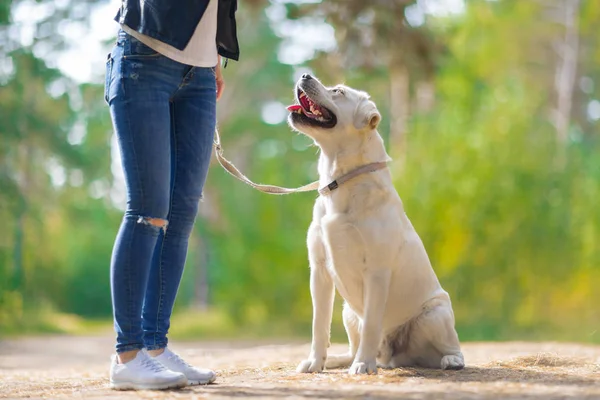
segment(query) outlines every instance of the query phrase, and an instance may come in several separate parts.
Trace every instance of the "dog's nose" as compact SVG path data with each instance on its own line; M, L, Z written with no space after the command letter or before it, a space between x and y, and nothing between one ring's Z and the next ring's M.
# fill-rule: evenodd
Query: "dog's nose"
M310 74L306 73L305 72L302 76L302 79L308 80L312 79L312 76Z

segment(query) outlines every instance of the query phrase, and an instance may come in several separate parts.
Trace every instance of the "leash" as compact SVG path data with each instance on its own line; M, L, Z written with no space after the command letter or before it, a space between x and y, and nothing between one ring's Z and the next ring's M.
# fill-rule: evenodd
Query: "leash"
M261 184L257 184L253 182L243 174L229 161L224 157L220 137L218 130L215 130L214 141L213 145L214 145L216 157L221 166L230 174L239 180L262 192L279 195L286 194L318 190L320 182L316 181L304 186L297 188L287 188L271 185Z
M286 188L272 185L260 184L255 183L248 178L243 174L228 160L224 156L218 129L216 129L214 135L214 140L213 145L216 157L221 166L231 175L237 179L260 191L265 193L279 195L313 191L318 190L320 195L326 195L336 189L345 182L361 174L375 171L387 167L387 162L380 162L368 164L358 168L350 172L335 180L323 188L319 188L319 180L297 188Z

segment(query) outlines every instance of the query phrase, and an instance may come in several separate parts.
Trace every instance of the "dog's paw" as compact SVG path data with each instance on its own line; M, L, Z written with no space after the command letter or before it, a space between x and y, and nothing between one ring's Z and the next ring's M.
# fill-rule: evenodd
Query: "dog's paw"
M377 367L375 359L371 362L354 362L349 369L348 373L352 375L359 374L377 374Z
M460 353L456 355L447 355L442 358L441 363L441 370L458 370L463 369L465 365L463 355Z
M296 371L299 373L319 373L323 371L325 363L325 357L317 359L318 358L310 358L303 361L297 366Z

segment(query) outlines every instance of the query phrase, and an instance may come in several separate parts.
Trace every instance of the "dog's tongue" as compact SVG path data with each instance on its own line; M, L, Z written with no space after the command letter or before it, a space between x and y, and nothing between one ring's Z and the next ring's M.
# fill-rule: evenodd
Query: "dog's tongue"
M301 109L301 105L297 104L295 104L287 107L287 110L291 112L295 112Z

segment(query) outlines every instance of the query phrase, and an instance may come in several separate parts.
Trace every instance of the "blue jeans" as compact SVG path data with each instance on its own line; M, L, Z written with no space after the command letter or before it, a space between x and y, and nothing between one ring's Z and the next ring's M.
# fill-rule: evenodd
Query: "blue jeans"
M111 263L111 287L115 328L117 335L117 352L146 348L150 350L166 347L171 314L182 275L190 237L208 170L216 121L216 81L214 68L193 67L176 62L159 54L121 30L107 62L105 99L109 106L113 124L120 147L127 191L127 208L114 245Z

